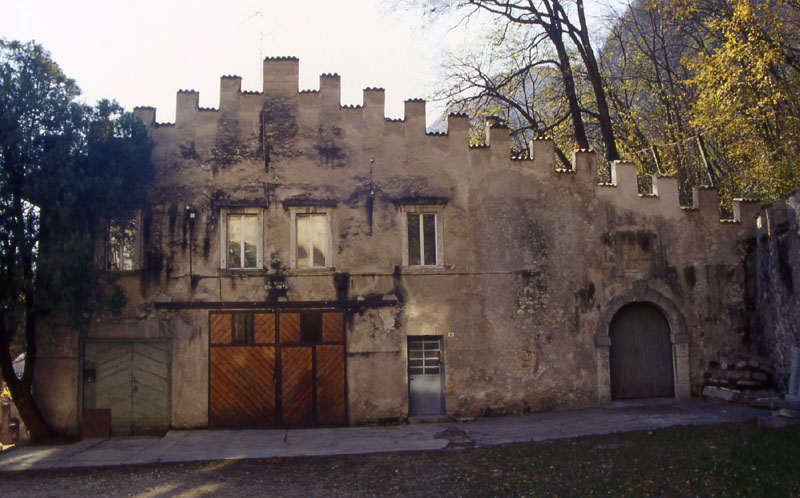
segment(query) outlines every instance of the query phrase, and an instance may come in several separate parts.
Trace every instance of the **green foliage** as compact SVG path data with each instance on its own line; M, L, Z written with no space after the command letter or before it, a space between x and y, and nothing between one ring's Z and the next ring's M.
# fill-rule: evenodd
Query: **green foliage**
M0 313L0 367L16 401L22 396L29 396L35 355L29 355L21 384L10 372L10 360L5 352L11 342L24 342L28 351L34 348L37 318L46 315L73 327L82 326L94 313L121 305L121 293L112 278L100 271L96 259L96 242L102 240L106 220L144 204L147 186L152 175L151 145L143 125L114 102L100 101L94 108L78 101L79 90L74 81L67 78L45 50L37 44L0 40ZM26 420L29 429L37 425Z
M39 300L45 307L42 311L49 311L77 326L93 314L108 308L115 309L121 305L120 292L115 283L116 276L102 272L97 262L96 242L103 239L107 221L145 203L145 187L151 178L150 143L143 125L115 103L103 100L93 109L86 106L76 134L58 137L32 181L32 198L41 210L42 233L38 262L40 271Z
M31 279L35 273L35 291L23 299L35 299L35 313L51 312L74 325L106 304L105 292L116 297L110 301L119 304L118 293L113 291L113 283L99 271L94 261L96 240L102 236L103 221L144 203L146 186L151 176L150 143L143 126L115 102L101 101L94 108L76 101L79 91L75 83L64 75L40 45L3 41L2 46L2 136L0 195L5 243L1 247L6 288L19 290L3 295L4 303L19 310L24 289L34 285ZM12 321L24 321L25 317L18 314ZM93 285L99 280L105 280L105 286Z

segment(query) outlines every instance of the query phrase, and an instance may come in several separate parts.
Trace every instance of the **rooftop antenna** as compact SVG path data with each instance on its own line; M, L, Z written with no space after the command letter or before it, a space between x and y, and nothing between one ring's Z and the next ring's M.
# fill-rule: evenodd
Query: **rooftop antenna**
M259 26L259 60L258 64L259 84L259 88L263 88L263 39L264 35L263 30L263 14L262 10L256 10L253 14L242 22L242 24L246 23L252 19L256 18L256 17L260 19Z

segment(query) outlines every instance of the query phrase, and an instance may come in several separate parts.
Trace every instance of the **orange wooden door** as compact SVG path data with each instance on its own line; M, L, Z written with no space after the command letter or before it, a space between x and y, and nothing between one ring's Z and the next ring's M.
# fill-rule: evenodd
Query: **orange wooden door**
M262 313L222 313L212 312L209 318L209 425L213 427L268 427L276 425L276 386L275 367L276 359L274 314Z
M317 423L323 425L341 425L346 423L344 349L343 345L317 345L316 350L316 385Z
M282 420L283 424L296 426L313 424L314 420L313 406L313 400L312 351L312 347L308 346L281 347L281 395Z
M209 318L209 425L213 427L242 427L340 425L347 423L344 315L340 312L305 311L275 313L234 311L230 312L211 312Z
M275 383L274 378L275 350L274 346L230 346L210 348L209 424L214 427L266 427L275 425Z

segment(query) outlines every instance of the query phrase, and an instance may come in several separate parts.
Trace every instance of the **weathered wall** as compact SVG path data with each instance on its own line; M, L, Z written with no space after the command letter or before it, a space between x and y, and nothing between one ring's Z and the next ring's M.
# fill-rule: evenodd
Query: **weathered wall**
M800 193L795 192L784 199L765 206L758 216L756 242L750 263L754 269L757 315L761 331L755 338L756 347L768 356L776 366L778 382L784 387L788 384L792 358L792 346L800 346L800 222Z
M49 323L41 324L37 334L37 360L35 368L33 392L36 398L39 409L52 428L67 435L77 435L80 421L78 391L79 381L79 340L76 332L58 328Z
M597 185L594 153L576 151L573 171L556 171L552 141L531 141L532 160L510 160L508 129L491 126L487 147L469 147L467 116L450 115L447 134L426 134L424 101L407 101L404 120L384 119L384 90L365 89L363 106L341 107L338 75L322 75L318 91L297 92L297 59L265 60L263 93L241 93L239 77L222 77L219 110L199 109L197 92L179 91L175 124L157 124L152 107L135 110L152 132L157 170L149 207L142 212L143 251L139 270L123 274L129 299L124 315L96 324L86 337L147 336L151 322L172 342L172 425L181 428L207 424L208 376L208 310L156 310L154 302L397 300L393 306L347 310L347 392L350 423L403 419L408 415L407 336L432 334L444 336L447 414L456 416L533 411L589 405L609 398L608 323L621 305L640 300L654 302L670 321L676 368L676 395L684 397L701 384L703 368L719 351L737 348L745 329L743 259L753 205L736 203L737 219L721 223L714 190L697 189L693 208L680 208L676 179L656 176L653 195L639 196L633 164L616 162L611 185ZM221 217L230 205L263 209L263 267L253 270L221 270ZM332 214L333 267L310 270L292 268L290 247L291 209L312 204ZM403 267L403 204L427 204L440 211L443 264L436 267ZM276 275L287 278L288 292L282 297L268 284Z

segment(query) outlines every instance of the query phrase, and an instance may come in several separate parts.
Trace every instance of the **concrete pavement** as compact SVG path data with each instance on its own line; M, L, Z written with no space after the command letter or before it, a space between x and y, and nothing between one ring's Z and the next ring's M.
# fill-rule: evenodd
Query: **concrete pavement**
M327 429L265 430L172 430L162 438L146 437L87 439L68 444L47 446L22 445L0 453L0 472L197 461L349 454L443 449L449 446L485 446L641 430L650 430L682 425L701 425L747 421L772 412L736 406L726 406L666 399L606 403L596 407L503 417L483 418L464 423L431 423L375 427L351 427Z

